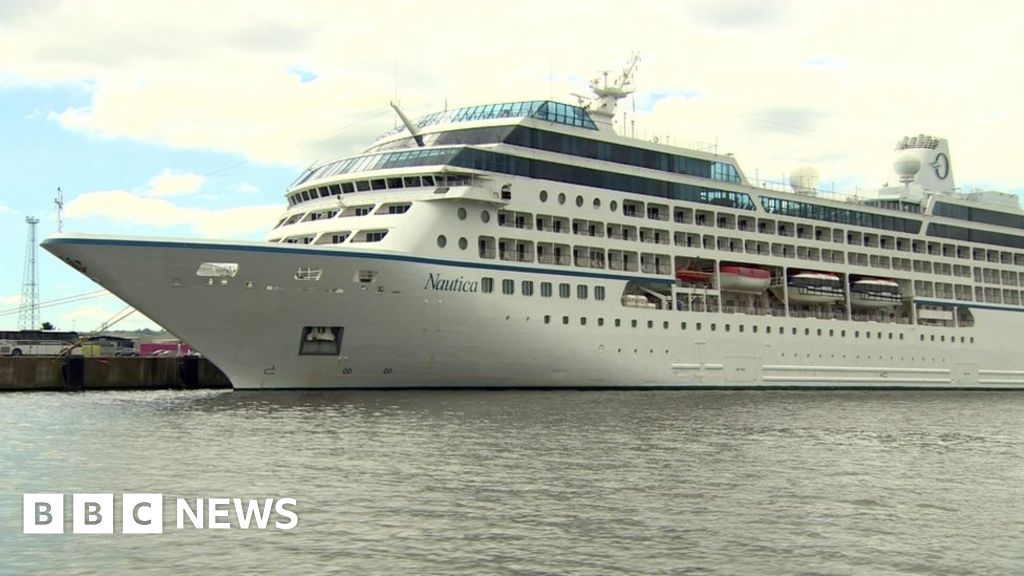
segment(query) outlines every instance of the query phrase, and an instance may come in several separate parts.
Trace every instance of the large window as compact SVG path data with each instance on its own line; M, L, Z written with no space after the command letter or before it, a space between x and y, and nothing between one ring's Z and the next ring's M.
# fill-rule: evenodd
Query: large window
M630 192L660 197L755 211L754 203L748 194L714 189L686 184L579 167L573 165L534 160L465 147L451 159L451 164L459 167L531 177L593 187Z
M1024 249L1024 235L1012 234L1007 234L977 229L931 223L928 227L927 232L928 236L938 237L989 244L1007 247Z
M877 214L835 207L827 205L761 196L761 202L764 210L771 214L825 221L858 226L903 232L915 234L920 231L921 221L896 216Z
M936 202L933 209L933 215L962 220L1016 228L1024 229L1024 216L1015 214L979 208L958 205L942 202Z

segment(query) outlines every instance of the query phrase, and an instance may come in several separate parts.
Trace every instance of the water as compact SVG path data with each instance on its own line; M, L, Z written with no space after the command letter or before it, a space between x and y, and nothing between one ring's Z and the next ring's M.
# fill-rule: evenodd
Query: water
M300 393L160 392L0 395L0 573L105 573L590 574L1017 574L1024 572L1024 395L1014 393L709 391L651 392L404 391ZM69 534L59 535L21 535L22 492L160 492L171 502L164 535L122 535L117 519L114 535ZM293 530L177 530L174 525L174 497L296 497L299 525Z

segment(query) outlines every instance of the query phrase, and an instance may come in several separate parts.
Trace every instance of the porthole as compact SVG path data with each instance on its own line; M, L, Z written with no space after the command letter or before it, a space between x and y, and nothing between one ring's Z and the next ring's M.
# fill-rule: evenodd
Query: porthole
M595 209L599 209L601 205L601 202L599 198L594 198L593 203L594 210Z
M460 207L457 212L458 218L461 220L465 220L467 217L467 212L465 208L464 207Z
M437 243L438 247L443 248L446 246L447 241L445 236L440 234L437 238Z
M487 223L490 221L490 213L485 210L481 212L481 218L482 222Z
M468 245L468 240L464 237L460 237L458 242L459 248L463 250L467 249Z
M541 202L546 202L548 198L548 192L545 190L541 190L539 194L539 198Z
M564 204L566 200L566 197L564 193L559 193L558 198L558 203L560 204Z
M575 200L577 208L578 207L582 207L584 200L582 196L578 195Z

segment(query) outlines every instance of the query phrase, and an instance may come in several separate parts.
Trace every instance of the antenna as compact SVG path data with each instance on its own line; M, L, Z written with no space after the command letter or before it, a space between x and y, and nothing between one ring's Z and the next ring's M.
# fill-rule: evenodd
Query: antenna
M55 205L57 209L57 221L58 227L57 229L58 233L62 233L63 213L63 207L64 205L62 189L59 186L57 189L57 195L54 201Z
M26 217L26 222L29 226L26 246L22 290L18 324L20 330L39 329L39 282L36 256L37 252L36 231L36 226L39 222L38 218Z

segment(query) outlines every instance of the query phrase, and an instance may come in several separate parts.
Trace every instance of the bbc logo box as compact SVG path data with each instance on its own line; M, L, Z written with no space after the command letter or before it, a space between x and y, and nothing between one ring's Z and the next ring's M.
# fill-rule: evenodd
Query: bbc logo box
M114 534L114 494L92 493L74 493L72 497L71 519L73 534ZM64 493L34 493L23 495L23 534L63 534L65 529ZM163 494L126 494L121 497L121 533L126 534L163 534Z

